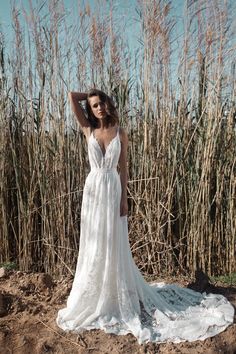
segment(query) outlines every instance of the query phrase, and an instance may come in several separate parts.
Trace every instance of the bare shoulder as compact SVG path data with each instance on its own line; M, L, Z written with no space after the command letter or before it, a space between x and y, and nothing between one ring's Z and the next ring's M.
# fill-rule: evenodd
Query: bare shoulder
M128 141L128 134L126 130L122 127L119 127L119 131L120 139L122 143L126 143L127 145Z

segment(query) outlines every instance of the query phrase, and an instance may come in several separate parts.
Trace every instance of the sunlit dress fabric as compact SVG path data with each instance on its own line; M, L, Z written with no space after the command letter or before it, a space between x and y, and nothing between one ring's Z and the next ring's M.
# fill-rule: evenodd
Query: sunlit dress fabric
M201 293L171 284L156 283L150 284L144 280L132 257L128 237L127 216L120 217L121 183L117 167L121 149L121 143L119 135L119 128L104 153L92 132L88 139L88 154L91 169L86 179L84 187L81 211L81 221L79 254L73 284L65 307L58 312L56 322L61 329L78 333L92 329L101 329L108 333L123 335L131 333L136 337L139 343L152 342L174 342L203 340L222 331L233 322L234 309L227 299L221 295Z

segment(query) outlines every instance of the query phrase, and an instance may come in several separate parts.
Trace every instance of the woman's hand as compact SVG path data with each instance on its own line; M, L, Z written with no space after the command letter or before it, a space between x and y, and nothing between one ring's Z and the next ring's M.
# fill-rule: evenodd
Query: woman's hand
M128 206L127 197L121 197L120 208L120 214L121 218L122 216L126 216L128 213Z

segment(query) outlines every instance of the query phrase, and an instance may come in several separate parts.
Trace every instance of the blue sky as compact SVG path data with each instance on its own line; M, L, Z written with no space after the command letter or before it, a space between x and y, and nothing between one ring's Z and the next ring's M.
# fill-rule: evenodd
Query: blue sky
M127 33L128 40L131 50L134 50L138 44L139 33L140 29L140 25L137 21L137 15L136 10L137 4L137 0L105 0L101 1L97 0L64 0L64 5L72 21L76 21L76 15L78 12L78 4L83 5L89 4L92 9L98 9L106 12L109 11L109 6L112 2L115 8L116 14L116 19L120 21L125 24L125 29ZM0 0L0 21L3 32L7 43L11 42L12 36L11 13L11 8L12 0ZM181 19L184 0L174 0L171 5L173 13L178 18L176 19ZM15 2L19 8L23 5L26 10L29 9L29 0L19 0ZM40 0L32 0L33 5L36 6L39 4L44 3L44 1ZM105 7L100 5L101 3L105 4Z
M137 15L138 0L65 0L63 1L67 14L67 19L72 25L76 23L78 16L78 5L81 6L89 4L93 13L96 13L102 11L106 14L109 14L109 10L111 3L113 7L114 18L121 23L124 29L124 33L122 33L122 37L126 38L125 35L127 36L127 40L131 55L133 60L140 55L136 49L140 47L139 40L141 37L140 27L141 25ZM11 51L11 42L13 39L13 33L11 21L11 5L14 1L19 9L23 6L26 10L29 10L29 0L0 0L0 20L1 28L3 31L5 39L6 51ZM175 37L181 36L181 32L183 32L182 22L183 7L185 3L185 0L171 0L171 13L175 18L177 22L174 33ZM171 64L173 73L176 72L178 65L178 56L179 40L176 40L172 49L175 49L175 54L172 55ZM39 8L41 4L45 3L45 0L31 0L34 7ZM174 74L174 80L176 80L176 74Z
M128 26L132 26L132 30L134 30L135 24L134 17L136 16L135 11L136 4L137 0L115 0L117 1L112 1L117 10L118 16L126 21ZM12 0L0 0L0 22L4 32L6 36L10 36L12 31L11 20L11 6ZM98 4L101 1L91 0L63 0L67 13L72 15L72 20L78 11L78 4L89 4L93 10L97 7L101 9ZM21 0L15 2L19 8L23 5L27 9L29 9L29 0ZM32 0L33 5L36 5L44 2L45 1ZM103 2L108 5L112 2L108 0ZM135 28L135 32L139 30Z
M138 15L136 10L138 6L138 0L65 0L63 1L67 14L67 23L77 24L78 14L78 5L83 6L89 4L93 13L97 13L103 11L105 15L110 13L109 12L110 5L113 4L113 10L114 18L121 23L124 29L124 33L122 33L122 37L125 37L126 33L128 43L131 53L132 59L136 58L135 52L139 58L141 51L137 54L135 49L139 46L139 39L141 38L140 23L138 20ZM171 46L172 52L170 65L172 81L175 86L179 86L178 75L179 75L178 70L181 65L179 55L183 50L183 44L182 40L184 17L184 9L187 3L196 4L200 9L205 9L204 4L211 4L215 7L217 3L222 5L226 2L222 0L170 0L171 10L170 15L176 22L172 36L172 42ZM29 0L0 0L0 25L5 37L6 50L11 49L11 43L13 31L11 21L11 4L15 2L18 8L24 7L26 11L29 10ZM227 0L229 15L231 15L234 25L234 34L236 30L236 22L234 18L234 14L236 9L236 4L235 0ZM31 0L34 7L39 8L43 4L49 2L49 0ZM231 44L235 46L236 38L235 36ZM229 57L229 61L232 61L233 52ZM193 22L197 21L197 16L195 12L195 17ZM168 0L164 1L168 4ZM231 67L229 64L229 71ZM192 44L195 45L194 41Z

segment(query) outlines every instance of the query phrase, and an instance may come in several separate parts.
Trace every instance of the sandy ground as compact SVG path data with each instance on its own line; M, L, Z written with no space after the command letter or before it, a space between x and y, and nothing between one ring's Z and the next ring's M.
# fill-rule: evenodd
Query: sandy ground
M222 333L214 337L204 341L188 342L177 344L168 343L162 344L147 343L149 344L139 345L136 339L133 335L119 336L108 334L102 331L94 330L84 332L80 335L71 333L66 334L56 326L55 320L58 310L64 306L72 284L72 277L65 277L54 281L49 275L40 273L29 273L18 271L7 271L0 268L0 354L37 354L46 353L69 354L85 354L90 353L94 354L143 353L151 354L156 353L228 353L236 353L236 325L235 323ZM209 292L221 293L229 299L236 306L236 287L227 287L222 284L211 284L205 279L201 279L189 285L187 280L182 278L168 278L165 282L174 282L184 286L189 286L197 290L203 290ZM156 281L163 281L163 279L159 279Z

